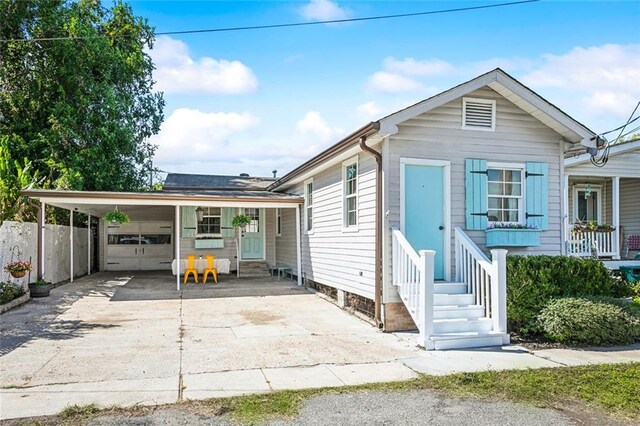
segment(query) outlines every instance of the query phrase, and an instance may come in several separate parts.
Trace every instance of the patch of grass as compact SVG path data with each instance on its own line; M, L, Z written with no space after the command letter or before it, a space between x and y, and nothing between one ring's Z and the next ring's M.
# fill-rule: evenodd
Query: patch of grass
M79 405L72 405L68 406L60 412L59 417L65 420L78 420L82 419L87 418L101 411L100 407L92 403L93 404Z

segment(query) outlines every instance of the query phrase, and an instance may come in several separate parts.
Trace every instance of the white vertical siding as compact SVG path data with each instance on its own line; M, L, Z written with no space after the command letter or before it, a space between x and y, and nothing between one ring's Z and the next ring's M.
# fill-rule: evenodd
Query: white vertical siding
M334 166L313 177L313 230L308 234L303 229L302 242L302 269L307 279L365 297L370 299L374 298L375 210L375 187L376 169L375 160L368 154L360 152L358 160L358 231L347 231L343 229L343 203L342 164ZM278 237L278 260L295 266L295 213L283 211L283 236ZM303 193L303 185L299 184L287 191L299 194ZM279 249L286 244L291 247L292 253ZM293 238L288 237L291 229Z
M442 160L451 161L451 226L465 228L465 204L464 159L469 158L479 158L493 161L522 163L528 161L545 162L549 164L549 205L548 230L542 232L540 238L541 246L509 249L509 254L560 254L562 245L561 226L561 203L560 148L561 136L489 88L485 87L465 96L496 100L496 127L494 132L484 131L462 130L462 102L461 98L398 125L399 132L390 137L388 148L389 153L384 162L386 201L388 211L387 232L389 227L400 227L400 157ZM390 284L389 267L385 279L384 302L396 301L397 297ZM469 236L485 251L485 233L481 231L468 231ZM452 269L455 265L454 245L452 240L451 245ZM391 246L387 237L386 254L391 255Z

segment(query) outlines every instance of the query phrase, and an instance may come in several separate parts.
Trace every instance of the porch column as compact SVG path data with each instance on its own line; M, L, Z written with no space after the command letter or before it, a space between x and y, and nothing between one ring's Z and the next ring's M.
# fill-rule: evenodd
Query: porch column
M296 205L296 238L297 260L297 282L298 286L302 286L302 279L301 256L301 217L300 219L301 212L300 205Z
M176 270L176 288L179 292L181 288L180 279L180 206L176 204L175 209L175 226L174 224L175 232L174 244L175 246Z
M73 225L73 211L71 208L70 213L69 223L70 229L70 282L73 282L74 276L74 248Z
M563 192L562 215L562 234L563 238L561 252L563 255L567 255L567 242L570 238L569 231L570 218L569 217L569 175L565 174L563 177Z
M612 179L612 207L613 211L612 218L613 223L611 224L615 227L614 238L615 248L614 252L613 259L620 260L620 231L619 227L620 223L619 216L620 212L619 199L619 193L620 177L615 175Z
M91 271L90 272L91 266L91 216L89 213L87 220L87 275L90 275Z
M40 232L40 259L37 260L40 262L39 274L44 281L45 267L46 261L45 248L46 244L45 243L45 222L46 218L45 211L45 203L41 201L40 219L39 223L41 224L41 229L37 230Z

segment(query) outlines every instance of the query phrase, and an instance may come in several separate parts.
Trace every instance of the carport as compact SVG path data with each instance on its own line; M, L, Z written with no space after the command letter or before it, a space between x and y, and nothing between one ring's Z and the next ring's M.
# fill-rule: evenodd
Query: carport
M46 255L44 244L45 204L70 211L70 225L72 225L74 213L82 213L87 215L90 223L93 218L98 218L99 229L104 230L113 226L102 220L106 213L115 209L126 213L138 227L116 243L122 243L125 239L142 244L144 231L163 236L164 247L142 247L141 252L150 257L144 259L147 264L145 269L154 269L154 265L162 265L165 270L174 260L183 258L181 252L186 240L186 229L194 229L185 227L186 215L198 210L211 209L218 211L241 212L256 212L256 227L264 224L265 211L274 211L281 209L295 209L296 215L295 231L296 256L295 265L291 265L297 280L297 285L302 285L301 263L300 214L301 197L295 195L265 191L216 191L190 192L105 192L83 191L29 190L22 193L29 198L40 201L38 220L39 229L38 238L38 256L37 273L46 279L45 262ZM236 238L236 262L239 268L241 258L240 254L245 234L243 231L241 238ZM71 233L70 255L71 281L73 281L73 266L74 262L73 233ZM106 244L98 248L99 256L105 256L108 248ZM176 290L181 290L181 280L179 272L175 278ZM89 240L88 249L88 261L91 265L92 245ZM264 242L263 257L266 261L266 244ZM101 237L105 238L109 236L106 230ZM230 229L231 235L236 231ZM134 248L137 256L138 249Z

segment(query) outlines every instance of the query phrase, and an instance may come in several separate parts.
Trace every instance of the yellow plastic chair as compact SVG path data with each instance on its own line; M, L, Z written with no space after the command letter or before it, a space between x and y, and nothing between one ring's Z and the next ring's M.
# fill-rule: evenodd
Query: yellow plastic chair
M215 257L214 255L208 255L206 256L207 262L207 266L204 270L203 280L203 284L206 283L207 278L210 273L213 277L215 283L218 283L217 276L217 270L214 265Z
M188 255L187 257L188 261L188 265L184 272L184 278L183 283L187 283L188 277L190 274L193 275L196 285L198 282L198 272L195 266L195 256L193 255Z

